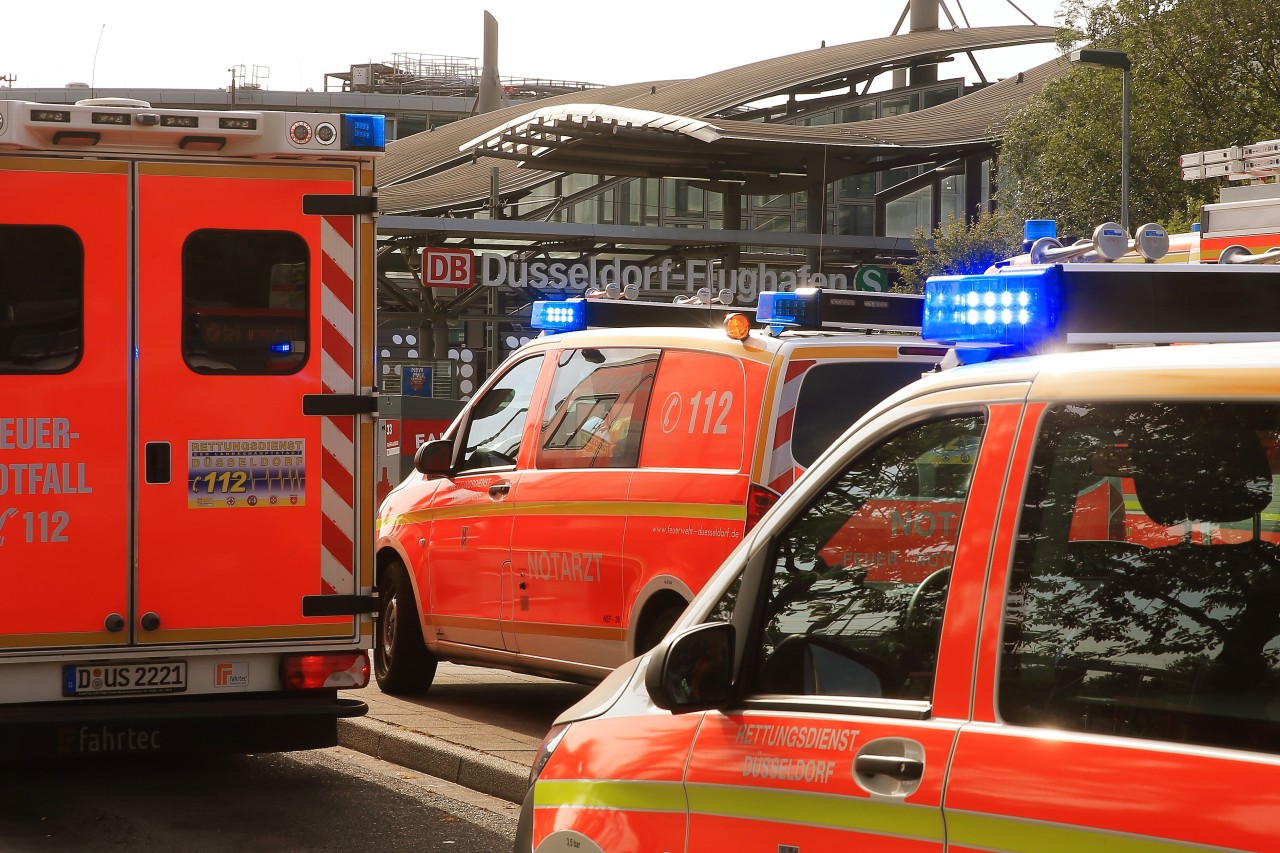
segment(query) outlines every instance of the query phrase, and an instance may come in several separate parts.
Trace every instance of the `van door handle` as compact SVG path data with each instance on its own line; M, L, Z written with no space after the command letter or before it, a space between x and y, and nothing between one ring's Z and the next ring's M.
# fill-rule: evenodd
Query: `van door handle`
M490 485L488 492L491 498L498 499L506 497L510 493L511 484L506 481L500 481Z
M898 756L876 755L861 755L855 759L855 772L867 775L883 774L902 781L916 781L922 779L924 766L923 762L915 759Z
M144 447L145 479L146 484L168 484L171 480L171 445L167 442L147 442Z

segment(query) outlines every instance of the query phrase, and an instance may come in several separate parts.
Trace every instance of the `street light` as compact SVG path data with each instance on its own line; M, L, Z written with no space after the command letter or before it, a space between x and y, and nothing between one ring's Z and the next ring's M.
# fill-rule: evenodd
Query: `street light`
M1129 173L1129 86L1131 65L1127 54L1122 51L1098 49L1080 49L1071 53L1069 58L1072 63L1122 69L1122 141L1121 164L1121 224L1127 232L1129 227L1128 179Z

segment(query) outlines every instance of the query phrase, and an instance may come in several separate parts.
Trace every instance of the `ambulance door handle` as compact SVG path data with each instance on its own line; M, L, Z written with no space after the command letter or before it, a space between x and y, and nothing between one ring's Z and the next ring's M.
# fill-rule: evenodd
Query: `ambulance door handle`
M501 499L507 496L510 492L511 484L505 480L491 484L488 491L491 498L497 499Z
M880 774L902 781L918 781L923 777L924 763L919 760L900 756L865 754L858 756L855 760L855 772L869 776Z
M168 484L171 480L171 445L167 442L147 442L144 450L145 468L145 483L150 484Z

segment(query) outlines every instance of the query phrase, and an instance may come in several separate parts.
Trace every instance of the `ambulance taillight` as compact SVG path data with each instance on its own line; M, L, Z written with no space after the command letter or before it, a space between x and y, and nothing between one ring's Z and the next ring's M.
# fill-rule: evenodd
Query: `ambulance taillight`
M755 484L751 484L748 494L746 508L746 519L744 533L749 532L760 521L763 516L778 500L780 495L769 488Z
M281 663L281 681L285 689L294 690L329 689L356 689L368 685L370 671L368 657L364 651L320 653L286 656Z

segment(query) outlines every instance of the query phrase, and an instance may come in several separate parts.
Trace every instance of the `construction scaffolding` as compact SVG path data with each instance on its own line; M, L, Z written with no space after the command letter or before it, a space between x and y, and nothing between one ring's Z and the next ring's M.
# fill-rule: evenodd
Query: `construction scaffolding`
M390 62L372 62L351 66L348 71L325 74L325 91L436 96L443 97L477 97L481 80L481 66L479 58L419 53L395 53ZM505 77L500 79L504 98L523 99L539 98L598 88L598 84L584 82L530 78Z

